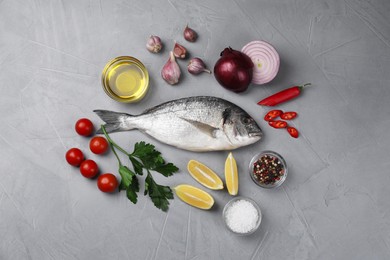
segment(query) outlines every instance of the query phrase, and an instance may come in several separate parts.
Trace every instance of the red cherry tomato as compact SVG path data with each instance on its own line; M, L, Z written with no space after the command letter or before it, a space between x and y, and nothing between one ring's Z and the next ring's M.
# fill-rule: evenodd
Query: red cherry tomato
M65 156L68 163L73 166L79 166L84 160L84 156L81 150L77 148L71 148L66 152L66 156Z
M75 125L75 129L78 134L82 136L89 136L93 134L94 128L93 124L89 119L85 118L82 118L78 120Z
M108 144L107 140L104 137L98 136L94 137L90 140L90 149L93 153L98 154L102 154L106 152L108 148Z
M290 120L295 118L296 116L297 118L297 113L292 111L288 111L290 112L284 112L283 115L282 113L280 117L285 120Z
M284 121L280 120L276 120L274 121L270 121L268 122L270 126L274 127L275 128L285 128L287 127L287 123Z
M290 136L292 136L294 138L298 138L299 134L298 130L296 128L292 127L288 126L290 127L287 127L287 131L289 132Z
M98 174L99 170L98 166L95 161L91 160L88 159L88 160L83 161L80 166L80 172L84 177L89 178L93 178Z
M273 110L269 111L264 117L265 122L266 121L270 121L278 117L282 114L283 114L283 111L281 110Z
M98 188L103 192L105 192L109 193L113 192L117 189L118 185L118 181L115 175L114 175L110 173L106 173L104 174L103 174L98 177L97 184Z

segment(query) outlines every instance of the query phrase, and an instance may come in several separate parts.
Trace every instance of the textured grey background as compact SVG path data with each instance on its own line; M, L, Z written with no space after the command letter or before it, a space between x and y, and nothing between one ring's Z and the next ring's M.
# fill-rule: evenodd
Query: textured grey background
M249 0L207 1L160 1L102 0L98 1L0 0L0 110L1 116L0 139L0 259L316 259L390 259L389 153L390 99L390 2L386 0L361 1L357 0L296 0L263 1ZM250 237L237 237L226 231L221 218L222 207L231 197L224 191L211 192L217 204L211 211L204 211L188 206L176 198L172 201L168 214L156 209L147 197L141 196L138 205L132 205L122 193L107 195L97 189L95 180L87 180L65 162L64 153L71 147L80 147L88 157L96 160L103 171L116 173L117 165L112 152L100 158L87 150L88 138L79 137L72 128L79 117L90 117L97 126L100 122L91 110L101 108L137 114L149 107L174 98L205 94L223 97L239 105L255 117L265 134L264 139L255 145L234 151L239 166L240 194L251 198L260 203L264 216L260 229ZM184 76L179 86L168 86L159 75L175 39L186 46L193 56L201 57L212 68L222 50L228 46L238 49L255 39L266 40L276 47L281 57L281 70L272 82L264 86L251 86L247 92L238 95L221 88L212 76L205 74L195 77L185 72L186 62L179 61ZM101 88L100 75L106 62L119 55L132 55L143 61L150 72L151 79L149 95L139 104L119 104L107 97ZM167 159L182 168L179 174L169 178L157 178L159 182L172 186L183 183L199 186L186 172L186 163L191 159L202 161L221 175L227 151L202 154L181 151L158 142L138 132L134 131L112 135L117 142L128 147L141 140L154 143ZM286 132L269 128L262 119L267 109L256 105L257 101L274 92L305 82L314 83L300 98L279 107L284 110L296 110L300 115L293 123L301 132L300 138L292 140ZM252 183L247 173L247 166L253 154L265 149L277 151L285 157L291 173L282 187L274 190L262 190ZM145 44L149 34L159 35L167 46L161 54L154 55L146 51ZM197 43L185 43L181 33L187 23L200 34Z

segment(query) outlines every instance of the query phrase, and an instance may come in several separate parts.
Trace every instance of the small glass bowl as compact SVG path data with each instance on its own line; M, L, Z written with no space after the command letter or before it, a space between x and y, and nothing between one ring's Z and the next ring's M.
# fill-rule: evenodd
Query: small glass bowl
M240 236L244 236L249 235L255 232L259 227L261 223L262 218L262 214L260 208L256 202L251 199L245 197L239 196L236 197L232 199L224 206L222 214L224 223L228 230L235 234ZM235 202L239 201L242 200L248 202L252 204L256 210L258 214L258 218L253 228L247 232L238 232L234 230L228 225L227 216L228 210L232 207Z
M104 68L102 74L102 85L105 92L109 97L119 102L128 103L137 102L144 98L149 88L149 75L147 70L143 63L134 57L128 56L120 56L109 61Z
M254 156L250 162L249 167L249 174L254 182L256 184L261 187L266 188L272 188L279 187L285 180L287 176L288 170L287 165L285 161L281 155L275 152L271 151L262 151ZM280 179L272 183L268 183L268 184L261 181L259 177L257 177L254 173L254 165L256 161L265 156L269 156L277 159L281 166L284 171L283 170L283 175L278 178Z

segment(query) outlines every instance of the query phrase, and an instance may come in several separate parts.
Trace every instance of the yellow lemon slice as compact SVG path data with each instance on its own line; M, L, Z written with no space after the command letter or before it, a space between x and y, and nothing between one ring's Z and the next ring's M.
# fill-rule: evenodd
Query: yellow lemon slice
M212 196L208 193L196 187L189 185L186 184L182 184L177 186L174 188L176 194L181 200L190 205L198 208L207 210L211 208L214 204L214 200Z
M238 173L236 161L233 156L231 152L230 152L225 162L225 178L227 189L229 193L229 194L234 196L237 195L238 191Z
M201 184L206 187L213 190L218 190L223 189L223 183L222 181L217 174L205 165L195 160L190 160L188 163L187 168L191 176Z

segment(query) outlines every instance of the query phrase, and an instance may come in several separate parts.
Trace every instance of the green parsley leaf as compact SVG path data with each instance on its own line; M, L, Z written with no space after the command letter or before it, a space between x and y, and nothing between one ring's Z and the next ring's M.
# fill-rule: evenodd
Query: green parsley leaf
M146 169L148 169L152 170L158 166L164 164L164 160L162 157L160 152L155 150L155 149L154 145L148 144L142 141L143 142L136 143L134 147L134 150L132 154L130 154L130 157L136 157L140 159Z
M142 163L139 162L136 158L129 156L129 158L133 166L135 173L139 175L143 175L143 167Z
M169 203L168 199L173 199L173 193L170 187L166 186L158 185L154 180L151 174L149 172L147 176L145 179L145 191L144 195L150 194L149 195L150 197L155 206L165 212L167 211L169 207Z
M137 177L134 175L133 179L131 183L127 188L126 190L126 194L128 199L135 204L137 203L137 192L139 192L139 183Z
M135 143L133 152L131 155L135 157L141 158L148 155L151 156L156 157L160 155L161 153L155 150L155 146L151 144L147 144L143 141Z
M121 177L121 182L119 186L119 190L126 190L128 186L132 183L133 179L133 177L136 177L134 172L132 171L126 166L121 165L119 168L119 173Z
M156 207L164 211L167 211L169 206L169 199L173 199L173 193L170 187L157 184L154 180L150 172L151 170L159 173L167 177L172 175L179 170L174 164L165 162L160 152L156 150L154 145L145 143L144 141L139 142L134 145L134 150L131 154L127 152L113 141L107 133L103 124L101 128L106 138L110 145L110 147L117 159L119 164L119 173L121 176L121 181L119 186L119 190L125 190L127 198L134 203L137 203L138 193L140 189L137 175L143 175L143 171L146 170L148 174L145 180L145 190L144 195L148 194ZM133 167L133 171L126 166L123 166L119 156L116 151L117 150L128 156L129 159Z
M130 170L127 166L126 166L121 165L119 169L119 172L121 176L121 182L119 186L119 190L126 190L126 194L128 199L134 203L134 204L137 203L137 194L135 193L139 192L139 183L137 177L134 172Z
M180 169L179 168L175 166L175 165L171 163L167 163L167 164L160 165L153 169L155 171L160 173L166 177L171 176L176 172Z

